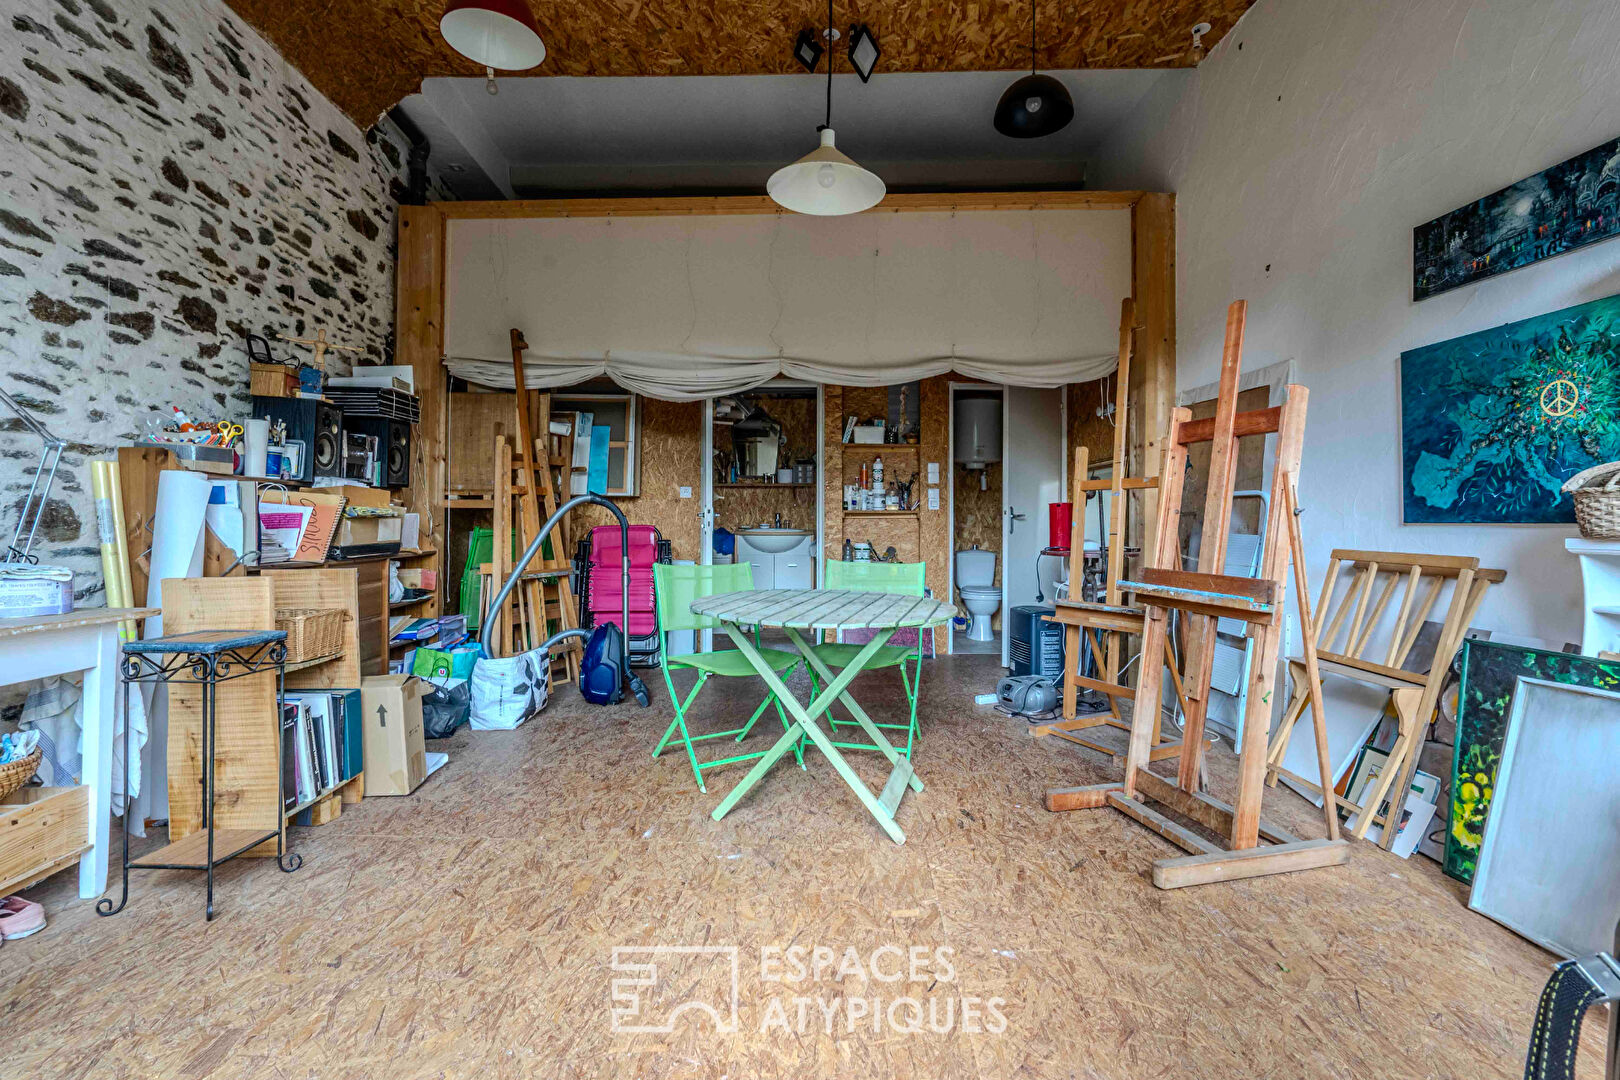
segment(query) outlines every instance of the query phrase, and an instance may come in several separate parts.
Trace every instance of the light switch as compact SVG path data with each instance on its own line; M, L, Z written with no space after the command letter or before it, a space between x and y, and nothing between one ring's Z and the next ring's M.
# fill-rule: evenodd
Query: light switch
M681 486L679 489L679 497L682 499L690 499L693 495L693 489L689 486Z
M940 483L940 470L938 462L929 462L927 465L927 484L936 484Z
M939 488L935 487L928 488L928 509L935 511L940 510L940 505Z

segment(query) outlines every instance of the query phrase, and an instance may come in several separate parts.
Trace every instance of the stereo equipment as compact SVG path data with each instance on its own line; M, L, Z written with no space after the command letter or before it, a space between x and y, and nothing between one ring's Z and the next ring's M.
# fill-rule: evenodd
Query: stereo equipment
M342 431L342 414L336 407L325 401L307 398L282 398L254 396L253 401L253 417L269 419L273 426L279 421L285 428L285 440L302 442L307 449L296 470L286 477L289 481L307 484L322 478L343 478Z
M416 395L389 388L363 387L327 387L325 396L340 407L346 415L375 417L415 422L420 419L420 401Z
M383 485L391 488L410 486L411 424L401 420L354 415L345 410L343 416L344 431L375 436L379 442L378 453L385 458Z
M353 480L368 486L379 486L382 471L379 455L380 440L375 436L360 434L345 430L343 434L343 475L346 480Z

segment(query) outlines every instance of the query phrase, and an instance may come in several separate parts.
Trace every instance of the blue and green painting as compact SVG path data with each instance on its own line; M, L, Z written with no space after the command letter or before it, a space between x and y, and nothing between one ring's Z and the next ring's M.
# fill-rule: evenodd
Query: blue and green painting
M1409 523L1565 523L1574 521L1573 501L1559 489L1570 476L1593 465L1620 459L1620 295L1407 351L1400 358L1404 522Z

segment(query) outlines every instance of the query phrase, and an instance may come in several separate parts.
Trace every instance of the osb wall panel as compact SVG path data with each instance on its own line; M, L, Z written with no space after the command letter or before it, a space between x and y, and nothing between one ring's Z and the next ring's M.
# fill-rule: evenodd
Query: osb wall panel
M814 458L817 443L815 430L816 408L816 397L760 395L758 402L781 426L786 441L779 457L779 464L787 465L802 457Z
M1091 465L1112 461L1115 429L1109 418L1096 415L1098 407L1105 403L1112 405L1117 386L1116 381L1112 375L1090 382L1065 385L1065 404L1067 421L1068 458L1071 463L1075 449L1080 446L1087 447Z
M404 173L405 139L387 126L363 133L218 0L105 3L97 0L10 0L6 36L0 42L0 340L4 386L69 445L47 506L36 555L74 570L79 603L101 603L103 590L87 463L142 433L146 420L177 406L196 418L241 417L249 410L245 333L302 335L322 325L334 340L361 347L371 362L388 361L392 352L395 195ZM6 519L21 498L41 447L7 416L0 441ZM295 348L275 341L272 351L285 356ZM334 355L333 369L347 368L346 354Z
M613 76L784 74L800 71L788 47L799 28L824 26L827 10L811 0L723 0L699 6L680 0L649 0L629 6L556 0L530 6L548 50L546 61L530 75ZM358 122L366 125L432 76L481 76L483 71L449 49L438 30L443 0L402 0L385 11L372 0L230 0L231 4ZM1046 69L1192 67L1190 28L1202 20L1213 24L1204 44L1212 48L1254 0L1133 0L1064 0L1041 9L1040 65ZM1017 5L928 5L899 0L868 0L856 10L880 37L882 72L1012 70L1029 67L1029 11ZM840 70L849 71L847 59L839 52Z
M776 514L780 514L785 527L815 529L815 487L797 487L789 485L766 487L715 487L716 525L733 531L765 523L774 523Z
M701 462L703 407L702 402L668 402L644 397L639 400L640 420L638 461L640 471L639 496L616 500L631 524L653 524L671 544L674 558L698 560L701 554L701 526L698 494L705 465ZM590 528L613 523L613 518L603 507L583 506L576 517L578 534ZM678 489L683 485L692 489L693 498L682 499Z
M954 467L955 531L953 550L965 549L976 545L982 549L999 552L1001 547L1002 489L1002 463L990 463L982 471L982 476L989 486L981 491L981 472L959 464ZM998 579L1000 567L998 560Z
M949 376L940 376L922 381L919 413L920 433L919 467L922 503L919 512L920 557L928 563L926 581L935 597L949 601L949 563L951 552L949 501L945 490L940 491L939 510L929 510L927 503L927 467L930 462L938 463L942 489L950 468L949 443ZM935 651L942 652L948 645L949 629L947 625L936 629Z

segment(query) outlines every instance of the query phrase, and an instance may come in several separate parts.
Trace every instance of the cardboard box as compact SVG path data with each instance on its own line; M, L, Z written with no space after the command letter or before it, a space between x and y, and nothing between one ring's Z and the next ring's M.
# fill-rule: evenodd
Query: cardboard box
M422 698L429 688L425 682L410 675L365 676L361 688L365 765L365 795L410 795L426 778Z
M403 522L401 517L373 517L351 518L345 516L340 520L335 541L336 546L343 547L384 543L400 543Z

